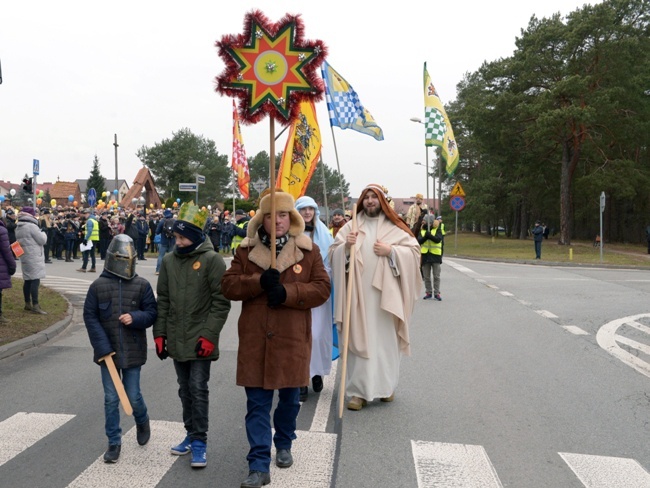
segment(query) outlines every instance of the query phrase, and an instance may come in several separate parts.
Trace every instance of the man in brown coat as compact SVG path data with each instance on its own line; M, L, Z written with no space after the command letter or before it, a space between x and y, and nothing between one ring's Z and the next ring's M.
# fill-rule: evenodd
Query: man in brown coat
M318 248L304 232L304 221L294 206L294 200L291 195L278 190L275 194L275 215L271 215L271 195L264 196L260 203L260 208L248 225L247 236L238 247L231 265L222 278L222 292L227 299L242 301L242 310L238 322L239 344L237 367L237 385L245 387L247 398L246 426L250 449L247 457L249 464L249 476L241 483L242 488L260 487L270 483L271 444L276 446L276 466L286 469L293 464L291 445L295 437L296 421L299 410L299 387L308 384L312 337L311 330L311 309L324 303L330 296L330 281ZM276 267L271 269L271 231L272 217L276 224ZM278 390L279 400L273 415L275 433L272 438L271 418L274 390Z

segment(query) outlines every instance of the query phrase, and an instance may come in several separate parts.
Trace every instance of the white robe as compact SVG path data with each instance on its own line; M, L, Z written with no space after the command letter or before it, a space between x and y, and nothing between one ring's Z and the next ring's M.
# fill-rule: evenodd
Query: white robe
M419 270L420 248L416 240L393 224L382 214L377 218L369 218L359 213L359 235L357 241L355 257L355 292L352 297L348 362L346 380L346 394L370 400L388 397L395 392L399 378L400 353L409 354L408 323L417 296L423 284ZM338 232L329 254L335 285L335 319L339 327L343 320L346 291L346 274L345 239L352 227L348 224ZM392 245L394 262L386 257L376 256L372 245L378 240Z

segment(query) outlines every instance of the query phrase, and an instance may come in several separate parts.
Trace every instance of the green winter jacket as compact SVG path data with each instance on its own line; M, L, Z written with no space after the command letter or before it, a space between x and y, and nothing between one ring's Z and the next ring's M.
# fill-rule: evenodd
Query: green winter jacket
M178 254L178 248L164 256L161 266L157 284L158 314L153 330L154 337L166 337L169 356L176 360L183 361L202 359L215 360L219 357L218 341L220 333L230 310L230 301L223 296L221 289L221 280L226 268L223 258L215 252L210 241L206 239L202 244L188 254ZM195 348L199 337L204 337L215 345L214 352L208 357L198 357Z

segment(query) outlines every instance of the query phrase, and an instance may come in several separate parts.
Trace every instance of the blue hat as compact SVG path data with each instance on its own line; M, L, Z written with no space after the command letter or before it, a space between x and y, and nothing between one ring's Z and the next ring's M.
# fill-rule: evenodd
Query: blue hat
M172 213L169 209L167 209L163 212L163 216L166 218L171 218L173 214Z

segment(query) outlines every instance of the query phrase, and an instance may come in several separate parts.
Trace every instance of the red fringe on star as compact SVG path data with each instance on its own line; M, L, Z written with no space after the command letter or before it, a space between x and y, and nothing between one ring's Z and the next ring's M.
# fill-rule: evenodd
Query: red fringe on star
M287 125L298 116L300 102L307 100L321 101L324 91L324 85L322 79L316 72L321 65L327 54L327 48L321 40L304 40L304 23L299 15L286 14L278 23L272 23L259 9L247 13L244 20L244 33L236 35L224 35L221 40L215 43L220 57L224 60L226 67L223 73L216 77L216 86L215 91L223 95L239 98L238 112L242 123L249 125L257 123L268 114L282 125ZM288 102L288 111L290 115L289 119L268 100L251 112L249 89L234 87L230 84L239 74L240 66L230 53L229 49L241 48L250 43L254 34L253 25L257 24L270 37L274 37L282 28L291 23L295 24L293 46L310 49L318 51L301 70L312 90L291 91Z

